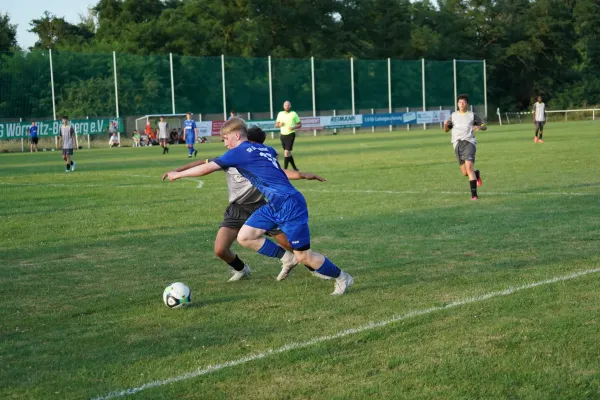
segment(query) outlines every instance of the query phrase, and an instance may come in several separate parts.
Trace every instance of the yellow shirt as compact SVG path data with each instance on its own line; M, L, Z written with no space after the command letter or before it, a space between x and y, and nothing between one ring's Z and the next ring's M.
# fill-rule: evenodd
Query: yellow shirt
M299 122L300 124L300 119L298 115L295 111L285 112L287 111L282 111L278 113L276 121L284 124L280 129L281 135L288 135L296 131L290 127L296 126Z

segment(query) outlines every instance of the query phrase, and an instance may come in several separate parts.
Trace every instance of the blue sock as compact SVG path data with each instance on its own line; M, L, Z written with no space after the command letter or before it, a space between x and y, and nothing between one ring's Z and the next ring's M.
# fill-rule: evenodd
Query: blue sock
M341 270L326 257L325 256L325 260L321 267L320 267L315 271L323 275L328 276L333 278L337 278L341 275Z
M191 147L190 145L189 151L189 155L192 155L194 150L193 144Z
M281 259L285 253L285 250L273 242L267 239L266 239L263 245L258 251L258 253L269 257Z

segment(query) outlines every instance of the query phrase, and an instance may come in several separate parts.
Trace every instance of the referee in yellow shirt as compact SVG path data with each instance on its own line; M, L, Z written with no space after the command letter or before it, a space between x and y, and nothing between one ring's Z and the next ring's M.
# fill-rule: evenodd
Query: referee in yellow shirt
M289 163L295 171L299 171L295 164L292 154L293 145L295 140L295 131L302 126L301 121L298 115L295 111L291 111L291 104L289 101L285 101L283 106L284 111L279 112L276 120L275 127L280 128L280 138L284 151L284 169L288 169Z

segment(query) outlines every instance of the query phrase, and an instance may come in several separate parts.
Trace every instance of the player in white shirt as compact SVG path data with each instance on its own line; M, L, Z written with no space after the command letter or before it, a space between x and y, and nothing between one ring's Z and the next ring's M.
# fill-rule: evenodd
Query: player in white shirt
M535 129L535 133L534 142L537 143L543 143L543 129L546 122L546 105L542 101L542 97L538 95L537 101L533 106L533 113ZM539 133L539 139L537 138Z

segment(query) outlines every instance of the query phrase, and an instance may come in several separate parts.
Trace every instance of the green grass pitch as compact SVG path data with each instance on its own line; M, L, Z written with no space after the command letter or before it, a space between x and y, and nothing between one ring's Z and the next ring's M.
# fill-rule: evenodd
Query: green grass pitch
M296 181L308 201L313 246L355 277L355 284L345 296L329 297L334 284L314 278L301 266L284 282L275 281L280 264L235 245L235 250L253 269L252 279L228 284L229 268L212 254L213 240L228 201L224 174L172 182L160 182L161 173L188 162L184 146L176 146L164 157L158 147L83 150L75 153L77 171L66 174L59 152L0 155L0 337L0 399L63 399L100 398L189 373L297 343L304 346L191 378L149 388L125 397L139 399L347 399L386 398L437 399L592 399L600 397L600 272L522 290L509 295L484 298L485 294L600 267L600 134L596 121L547 124L544 144L533 144L533 125L494 126L478 134L477 163L483 178L479 202L470 201L468 181L459 171L448 135L437 129L297 138L294 155L299 168L324 176L328 182ZM185 309L169 310L162 302L162 290L173 281L183 281L193 289L193 304ZM306 345L308 341L402 315L438 307L433 311L365 331ZM221 143L198 145L199 157L214 157L225 151ZM447 309L443 306L469 298L472 302ZM280 149L278 140L266 142Z

